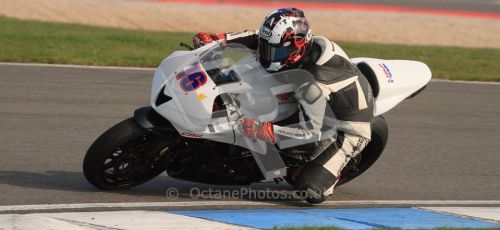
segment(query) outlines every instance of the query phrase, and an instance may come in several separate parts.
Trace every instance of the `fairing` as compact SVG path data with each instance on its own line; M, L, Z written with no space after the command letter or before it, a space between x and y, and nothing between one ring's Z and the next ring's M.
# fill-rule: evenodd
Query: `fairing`
M158 68L153 81L151 101L153 108L172 123L181 135L192 138L203 138L241 146L250 150L253 154L266 179L285 176L286 169L275 145L244 137L240 132L239 122L241 118L248 117L260 122L265 121L278 122L298 112L299 108L314 107L301 99L302 89L306 85L316 85L311 73L301 70L291 70L273 74L266 72L262 66L257 62L254 53L248 49L240 46L223 46L217 43L213 43L199 49L189 52L176 52L166 58ZM334 140L336 136L336 128L337 120L327 105L325 97L319 97L314 101L316 110L308 114L310 119L283 125L293 131L297 129L309 130L310 134L307 138L297 139L286 136L278 137L277 145L282 149L327 140ZM157 104L157 99L162 93L172 99L162 104ZM220 100L225 104L221 109Z
M363 63L368 65L375 75L379 94L375 99L374 117L380 115L388 111L413 94L428 84L432 77L432 73L427 65L421 62L405 60L385 60L369 58L352 58L353 63L358 64Z

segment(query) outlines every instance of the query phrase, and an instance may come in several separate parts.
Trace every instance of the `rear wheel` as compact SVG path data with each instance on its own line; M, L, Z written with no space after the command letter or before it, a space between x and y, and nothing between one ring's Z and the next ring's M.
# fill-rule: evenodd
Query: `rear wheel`
M341 172L341 177L339 181L336 186L339 186L348 182L359 176L372 166L382 153L384 149L388 139L388 129L387 124L384 117L380 116L377 116L372 123L372 134L370 143L365 147L362 152L355 157L351 159Z
M83 171L86 178L91 184L98 188L107 190L124 189L141 184L159 175L165 170L162 164L163 156L168 154L176 142L175 137L169 138L162 136L156 135L141 127L135 122L132 117L115 125L100 136L92 145L87 152L83 165Z
M354 158L352 158L342 171L340 179L336 186L339 186L348 182L359 176L372 166L382 153L384 149L387 142L388 136L388 128L385 119L381 116L377 116L372 123L372 134L370 143L366 146L364 150ZM296 186L295 179L301 173L303 166L293 167L289 168L288 175L284 178L287 183L293 186Z

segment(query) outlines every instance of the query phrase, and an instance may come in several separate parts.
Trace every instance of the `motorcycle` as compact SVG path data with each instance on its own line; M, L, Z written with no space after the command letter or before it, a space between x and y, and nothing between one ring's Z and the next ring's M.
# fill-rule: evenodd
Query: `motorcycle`
M270 181L285 181L293 185L298 171L336 140L336 128L341 124L326 104L326 98L321 97L315 103L325 104L325 111L321 115L320 128L305 138L283 135L274 145L242 135L241 118L248 117L261 121L269 121L292 130L310 125L297 117L302 108L296 95L304 85L318 87L311 73L298 69L275 73L268 73L261 67L252 51L244 47L215 42L194 50L174 52L162 61L154 73L150 105L137 109L133 116L115 125L98 137L88 150L83 163L83 171L88 182L98 188L106 190L126 189L146 182L166 171L168 176L182 180L219 185L242 185ZM388 138L388 127L382 115L406 99L414 97L424 89L431 78L431 71L424 63L404 60L385 60L369 58L355 58L351 60L368 80L372 88L375 103L371 139L367 147L344 168L338 185L344 184L359 176L375 163L385 148Z

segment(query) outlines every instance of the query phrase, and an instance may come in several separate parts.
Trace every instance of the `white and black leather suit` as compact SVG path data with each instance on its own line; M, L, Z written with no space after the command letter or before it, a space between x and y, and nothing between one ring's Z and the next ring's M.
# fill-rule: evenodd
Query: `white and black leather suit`
M336 141L327 148L318 156L304 167L298 179L298 183L302 184L315 192L326 196L331 194L343 168L348 162L365 148L371 137L371 122L373 118L373 93L368 81L349 58L340 46L324 37L320 36L313 36L313 43L311 49L296 67L310 72L321 89L321 93L326 99L328 105L338 121L337 131L338 135ZM258 46L258 36L256 31L244 31L226 34L227 43L236 43L244 45L251 49L256 50ZM274 130L279 136L281 127L275 126ZM299 103L302 98L298 98Z

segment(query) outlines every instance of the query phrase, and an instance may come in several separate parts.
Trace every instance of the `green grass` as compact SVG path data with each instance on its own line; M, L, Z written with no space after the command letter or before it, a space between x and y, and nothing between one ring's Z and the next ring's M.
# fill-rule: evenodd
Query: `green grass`
M193 35L185 33L166 33L149 32L68 24L52 23L18 20L0 17L0 61L13 62L64 63L91 65L141 66L157 66L163 58L173 51L182 48L178 45L180 41L190 42Z
M180 42L190 43L192 39L192 34L186 33L160 32L151 32L68 24L52 23L19 20L0 17L0 61L7 62L68 63L74 64L93 65L138 66L152 67L157 66L162 59L175 50L184 49L178 46ZM392 59L405 59L423 61L429 65L435 78L466 80L500 81L500 49L484 49L468 48L424 46L387 45L344 42L339 42L351 57L359 56Z
M276 228L276 227L272 229L275 230L343 230L342 228L330 227L302 227L280 228ZM435 228L431 230L496 230L499 228ZM388 230L397 230L402 228L374 228L374 230L383 230L381 229Z
M272 229L275 230L343 230L342 228L330 227L294 227L286 228L288 227L282 228L276 228L276 227Z
M453 47L431 46L386 45L364 44L357 43L339 42L346 51L352 57L362 56L365 57L373 57L385 59L404 59L421 61L429 65L432 71L434 78L461 80L499 81L500 81L500 49L490 49L468 48Z

